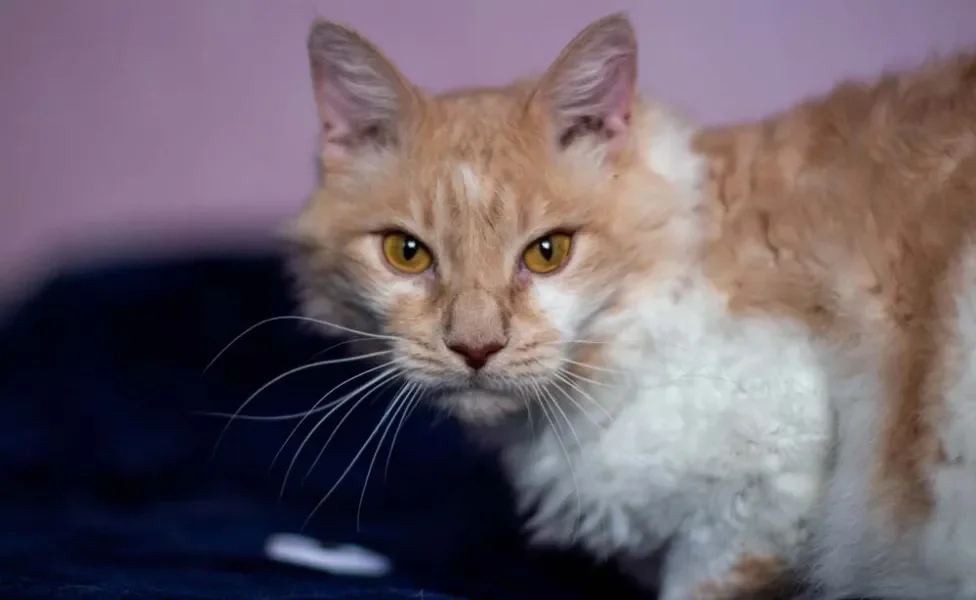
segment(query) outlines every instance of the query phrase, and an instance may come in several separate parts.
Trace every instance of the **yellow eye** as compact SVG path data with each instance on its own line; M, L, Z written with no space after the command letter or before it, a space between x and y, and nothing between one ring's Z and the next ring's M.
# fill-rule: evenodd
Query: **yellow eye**
M522 258L523 263L528 270L537 274L545 274L554 271L562 266L568 259L572 243L572 236L561 233L551 233L536 240L525 249Z
M409 274L418 274L427 270L431 265L433 261L431 253L420 241L406 233L394 232L385 235L382 242L383 252L389 264L399 271Z

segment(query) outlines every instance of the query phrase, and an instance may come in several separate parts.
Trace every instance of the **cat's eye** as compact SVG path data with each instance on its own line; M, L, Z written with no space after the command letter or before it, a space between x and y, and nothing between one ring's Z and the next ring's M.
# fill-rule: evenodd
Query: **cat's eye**
M425 245L411 235L401 232L392 232L385 235L382 241L382 246L385 257L389 264L398 271L409 274L419 274L427 270L431 265L433 261L432 255Z
M540 274L550 273L562 267L569 257L572 243L572 236L564 233L551 233L532 242L523 252L522 261L525 267L533 273Z

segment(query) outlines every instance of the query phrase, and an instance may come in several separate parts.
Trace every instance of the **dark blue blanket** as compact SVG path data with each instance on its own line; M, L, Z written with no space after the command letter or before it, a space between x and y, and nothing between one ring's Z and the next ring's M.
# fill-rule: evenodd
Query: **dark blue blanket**
M386 447L382 450L358 511L371 448L304 528L305 534L327 542L353 542L392 558L396 570L381 580L339 576L269 561L262 552L265 539L274 532L299 532L312 509L347 467L386 407L382 397L357 409L344 424L306 480L305 473L334 426L322 427L300 458L284 494L279 498L285 467L314 420L303 425L272 468L271 462L296 422L234 422L214 454L213 449L225 421L193 415L196 410L233 411L259 386L281 372L311 360L341 356L342 347L318 354L333 344L285 321L262 327L233 346L207 374L201 371L229 340L262 318L295 313L276 258L209 257L192 260L118 266L60 276L0 325L0 598L201 598L251 599L280 598L573 599L635 597L615 573L568 554L526 550L507 489L491 457L476 454L451 422L419 409L404 425L385 477ZM271 387L248 407L251 414L282 414L307 409L329 388L356 371L350 364L300 372Z

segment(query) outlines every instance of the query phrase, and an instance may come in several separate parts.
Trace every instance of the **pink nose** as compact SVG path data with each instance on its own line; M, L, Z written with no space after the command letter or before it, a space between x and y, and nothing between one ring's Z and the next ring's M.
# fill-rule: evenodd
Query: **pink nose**
M504 344L496 342L490 342L485 344L471 345L460 343L448 344L449 349L462 357L467 365L474 370L479 370L485 365L490 357L504 348Z

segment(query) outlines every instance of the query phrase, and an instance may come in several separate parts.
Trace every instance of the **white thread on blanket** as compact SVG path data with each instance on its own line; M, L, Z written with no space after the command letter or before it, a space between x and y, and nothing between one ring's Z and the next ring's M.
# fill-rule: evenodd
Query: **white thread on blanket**
M333 547L325 547L317 540L296 534L281 533L270 535L265 544L265 553L271 560L329 572L337 575L367 577L378 577L388 574L392 568L390 561L383 556L356 545L346 544Z

